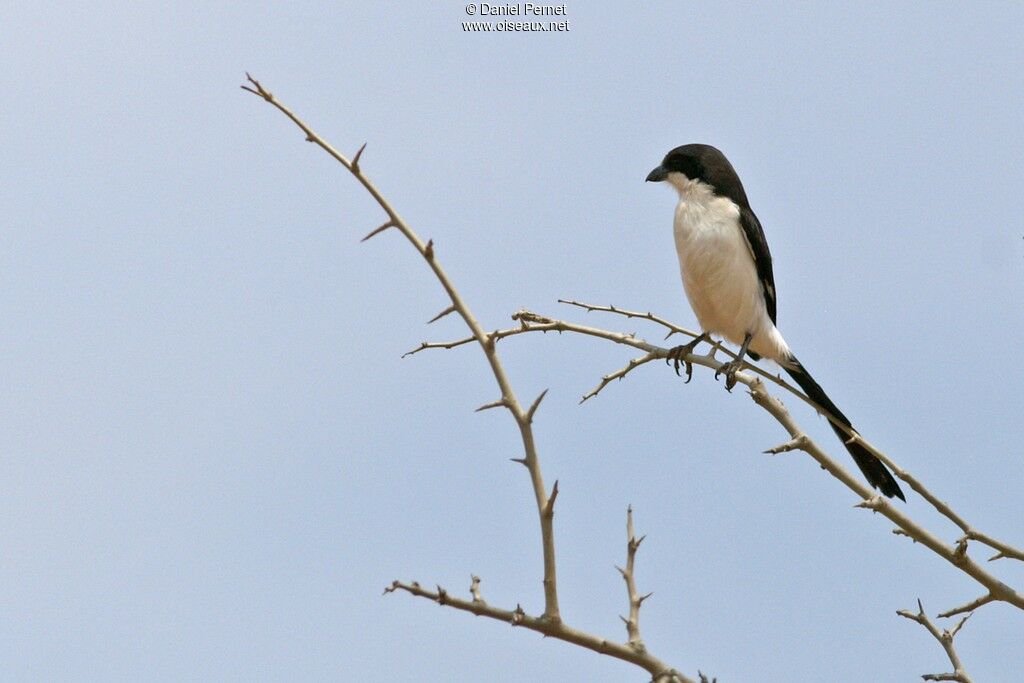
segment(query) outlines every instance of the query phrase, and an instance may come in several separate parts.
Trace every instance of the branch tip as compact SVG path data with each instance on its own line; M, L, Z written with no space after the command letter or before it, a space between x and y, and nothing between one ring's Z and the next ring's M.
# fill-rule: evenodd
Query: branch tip
M938 614L939 617L946 618L973 611L984 605L997 599L991 592L965 604Z

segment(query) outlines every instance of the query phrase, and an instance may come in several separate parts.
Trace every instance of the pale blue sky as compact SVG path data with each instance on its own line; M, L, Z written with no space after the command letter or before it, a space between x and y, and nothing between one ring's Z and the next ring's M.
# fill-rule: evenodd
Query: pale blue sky
M661 338L642 324L566 310L559 297L646 309L692 326L671 247L672 194L642 181L669 148L691 141L719 145L737 166L774 252L780 326L792 347L861 431L987 532L1024 544L1020 350L1024 341L1024 227L1019 204L1024 149L1024 9L1015 3L863 4L844 10L798 5L567 3L568 34L465 34L463 3L345 3L6 5L0 10L3 247L0 251L2 396L0 400L0 678L5 680L646 681L640 670L506 626L380 590L395 577L465 591L473 571L491 603L539 611L542 602L537 520L509 416L471 411L497 394L480 353L470 348L398 359L422 340L462 336L458 320L423 326L447 302L413 250L390 233L362 246L357 239L381 222L380 212L350 177L270 107L238 89L247 69L343 151L368 143L362 166L437 253L487 329L505 326L518 307ZM590 339L551 335L500 344L512 382L524 401L550 387L536 427L546 477L561 480L557 526L563 614L573 625L623 640L624 508L633 503L643 544L636 579L653 597L643 606L642 629L650 650L693 676L698 668L729 681L906 681L949 666L925 630L894 615L920 597L933 613L980 595L978 587L868 513L806 457L760 455L785 437L768 417L700 369L687 387L663 366L649 365L581 407L577 398L635 354ZM1024 613L999 605L980 609L957 640L975 681L1016 681L1024 667ZM850 467L824 422L789 400L800 422ZM904 509L950 541L958 535L911 494ZM991 567L1019 589L1024 568L1000 562Z

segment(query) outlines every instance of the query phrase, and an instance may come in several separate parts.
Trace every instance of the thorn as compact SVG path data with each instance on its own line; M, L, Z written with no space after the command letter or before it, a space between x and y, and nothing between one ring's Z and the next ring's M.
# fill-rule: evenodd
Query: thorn
M544 510L545 515L549 518L553 517L554 509L554 505L559 492L559 485L558 480L555 480L552 490Z
M806 446L808 439L806 435L801 434L787 442L778 446L762 451L766 454L774 455L795 450L803 450Z
M881 502L882 502L880 496L876 495L872 497L864 500L852 507L857 508L868 509L876 512Z
M956 626L952 629L948 631L951 640L955 636L963 626L969 618L973 615L973 611L967 614L958 622Z
M480 577L474 574L471 574L471 583L470 590L473 603L480 604L485 604L480 591L480 585L481 581Z
M444 588L437 584L437 600L438 604L443 605L447 604L447 592Z
M367 144L364 142L355 155L351 163L352 171L358 173L360 169L359 168L359 161L362 154Z
M481 412L490 409L507 406L505 399L500 399L491 403L485 404L477 408L474 412Z
M638 598L638 605L642 604L642 603L653 595L653 591L652 591Z
M962 537L957 543L954 550L954 560L958 563L962 562L965 559L968 547L968 541L966 537Z
M453 304L442 311L427 322L428 325L433 323L439 320L449 314L457 310L455 305Z
M668 339L675 334L676 334L676 330L671 330L665 335L664 340Z
M613 565L616 570L625 578L626 574L626 571L621 567L617 565Z
M427 241L424 251L424 257L428 260L433 260L434 256L434 248L432 239Z
M524 467L527 466L527 462L525 458L510 458L511 461L514 462L518 463L524 466Z
M396 578L390 585L385 587L382 595L386 595L395 591L399 588L399 582Z
M365 242L378 234L391 227L394 227L394 221L389 220L383 224L369 233L360 240L361 242Z
M540 394L533 402L527 412L526 419L527 417L527 422L532 422L535 413L548 391L548 389L546 389L540 393Z

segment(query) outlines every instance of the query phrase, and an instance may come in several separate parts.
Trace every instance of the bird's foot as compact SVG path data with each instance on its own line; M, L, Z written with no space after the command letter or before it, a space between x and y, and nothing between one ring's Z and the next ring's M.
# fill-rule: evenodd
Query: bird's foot
M669 350L666 356L666 364L674 365L675 373L680 377L680 366L684 366L686 374L686 379L685 383L689 383L692 378L692 363L683 357L692 354L697 345L703 341L707 340L707 335L700 335L687 344L674 347Z
M740 359L735 359L724 363L717 369L714 376L717 381L719 375L725 375L725 387L730 393L736 383L736 372L743 368L743 363Z

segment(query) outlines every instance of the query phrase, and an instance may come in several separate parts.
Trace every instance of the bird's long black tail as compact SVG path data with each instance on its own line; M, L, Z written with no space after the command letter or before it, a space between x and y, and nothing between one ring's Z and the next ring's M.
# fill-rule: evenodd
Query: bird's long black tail
M859 443L848 443L848 437L840 428L830 422L830 425L844 444L870 484L889 497L895 496L905 501L905 497L895 479L882 462ZM783 366L788 373L810 398L844 425L852 429L852 425L848 419L829 398L820 386L795 357L791 356L788 362Z

